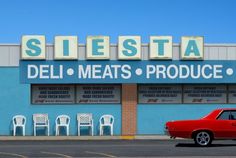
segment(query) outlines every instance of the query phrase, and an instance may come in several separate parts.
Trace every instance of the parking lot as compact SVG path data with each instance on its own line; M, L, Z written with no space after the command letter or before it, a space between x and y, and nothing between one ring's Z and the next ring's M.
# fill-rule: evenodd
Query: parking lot
M30 157L63 157L67 158L76 157L185 157L183 156L191 157L198 156L217 157L215 156L224 157L236 157L236 151L235 149L236 145L236 141L215 141L211 147L198 147L194 145L193 141L189 140L105 140L82 140L78 141L0 141L0 157L6 158L15 157L25 158Z

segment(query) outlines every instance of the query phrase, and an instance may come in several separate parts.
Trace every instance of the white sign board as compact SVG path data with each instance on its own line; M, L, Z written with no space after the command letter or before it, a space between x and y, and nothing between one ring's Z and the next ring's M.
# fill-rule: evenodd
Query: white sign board
M182 89L181 85L140 85L138 88L138 97L139 103L177 103L182 103Z
M184 90L183 88L184 94L184 103L210 103L214 104L221 103L226 103L227 101L227 89L225 85L184 85Z
M93 60L93 59L97 60L102 59L109 59L110 57L110 47L109 36L88 36L87 39L86 54L86 58L89 59Z
M78 41L77 36L55 36L55 44L54 49L55 47L54 55L54 59L59 60L78 60Z
M75 86L73 85L32 85L31 92L32 100L32 104L74 104L75 102Z
M118 41L118 59L123 60L140 60L141 58L141 37L139 36L119 36Z
M165 59L172 59L172 36L150 36L150 59L159 59L157 60L162 59L160 60Z
M181 59L186 60L203 60L204 58L204 41L203 37L197 36L184 36L182 37L181 38Z
M120 103L120 85L77 85L77 103L83 104L104 103Z
M46 58L45 51L46 53L46 47L45 36L39 35L24 35L26 36L22 36L21 51L21 59L34 60L41 60Z

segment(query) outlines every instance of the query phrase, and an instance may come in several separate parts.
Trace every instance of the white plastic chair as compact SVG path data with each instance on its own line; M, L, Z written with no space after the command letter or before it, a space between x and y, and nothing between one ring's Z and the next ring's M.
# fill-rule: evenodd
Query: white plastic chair
M110 131L111 135L113 135L113 131L114 117L111 115L105 115L101 116L101 117L99 121L100 125L100 136L103 135L104 131L104 127L106 126L110 127Z
M56 136L58 136L59 135L60 127L66 127L66 135L68 136L69 135L69 131L70 117L67 115L60 115L56 118L55 122L56 126Z
M37 128L38 127L42 128L41 127L47 128L47 134L49 137L49 123L48 114L33 114L34 129L34 136L36 136L36 132Z
M80 128L83 127L89 127L90 129L90 133L93 137L93 121L92 114L90 113L79 113L77 114L78 130L78 134L80 137Z
M21 127L22 129L22 133L24 137L25 135L25 129L26 121L26 117L22 115L16 115L12 118L13 128L13 136L17 135L16 134L16 129L17 127Z

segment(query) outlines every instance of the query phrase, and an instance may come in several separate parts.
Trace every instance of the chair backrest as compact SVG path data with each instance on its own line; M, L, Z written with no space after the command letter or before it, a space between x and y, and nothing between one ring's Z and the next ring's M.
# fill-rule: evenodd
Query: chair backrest
M35 124L48 124L48 114L33 114L33 120Z
M79 124L91 124L92 122L92 114L90 113L78 113L77 116L77 120Z
M100 124L107 125L112 125L114 122L114 117L111 115L107 115L109 114L101 116L100 121L99 119Z
M25 125L26 123L26 117L22 115L15 115L12 120L13 120L13 124L16 125Z
M67 115L59 115L56 119L56 124L61 124L66 125L70 124L70 117Z

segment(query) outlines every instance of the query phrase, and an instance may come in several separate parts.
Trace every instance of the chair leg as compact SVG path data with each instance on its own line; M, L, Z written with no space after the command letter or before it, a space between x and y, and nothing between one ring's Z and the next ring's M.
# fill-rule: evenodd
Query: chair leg
M49 137L49 125L47 128L47 134Z
M94 135L93 126L91 126L91 135L93 136Z
M24 137L25 135L25 127L22 127L23 135Z
M89 126L89 135L92 135L92 128L93 127Z
M78 126L78 136L80 136L80 126Z
M112 127L110 125L110 134L112 137Z
M58 126L56 126L56 136L58 136Z
M60 130L58 126L57 127L57 136L59 136L59 130Z
M36 136L36 127L34 127L34 136Z
M100 126L100 136L104 135L103 134L103 126Z
M100 137L101 135L101 127L100 125L99 132Z
M111 126L111 134L113 137L113 126Z
M13 136L17 135L16 134L16 127L14 127L13 130Z

